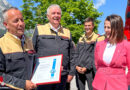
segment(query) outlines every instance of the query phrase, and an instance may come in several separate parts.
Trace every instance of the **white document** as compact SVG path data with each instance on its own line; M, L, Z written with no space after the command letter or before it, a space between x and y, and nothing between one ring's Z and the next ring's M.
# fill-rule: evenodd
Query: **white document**
M39 85L47 84L60 83L61 76L61 72L62 60L63 56L62 54L58 54L58 55L49 56L45 57L40 57L37 59L33 74L31 81L36 84Z

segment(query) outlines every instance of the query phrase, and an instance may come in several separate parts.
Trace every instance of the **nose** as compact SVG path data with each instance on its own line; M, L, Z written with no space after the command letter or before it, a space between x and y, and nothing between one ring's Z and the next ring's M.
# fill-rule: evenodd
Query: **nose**
M105 31L108 32L110 30L107 28L105 28Z
M60 16L61 14L62 13L57 13L59 12L55 13L55 16Z
M56 12L55 16L59 16Z
M85 26L86 29L90 27L89 26Z
M19 19L19 23L18 21L19 25L24 25L24 21L20 20Z

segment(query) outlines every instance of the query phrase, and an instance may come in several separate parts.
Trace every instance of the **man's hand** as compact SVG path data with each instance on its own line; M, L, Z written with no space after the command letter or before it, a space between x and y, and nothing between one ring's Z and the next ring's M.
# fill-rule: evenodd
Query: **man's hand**
M83 67L76 66L76 70L81 74L84 74L87 70L85 67L81 68Z
M83 67L82 70L83 75L87 70L87 68Z
M67 80L68 83L70 83L73 78L73 76L72 75L68 75Z
M26 90L30 90L36 88L37 87L36 84L32 83L30 80L26 80L26 84L25 88Z
M76 66L76 70L80 73L82 71L82 67Z

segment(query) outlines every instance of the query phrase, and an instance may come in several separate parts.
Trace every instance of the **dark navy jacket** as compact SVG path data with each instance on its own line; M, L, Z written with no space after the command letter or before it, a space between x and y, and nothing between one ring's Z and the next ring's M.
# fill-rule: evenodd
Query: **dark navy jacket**
M0 76L4 77L3 78L3 81L8 84L12 86L18 87L19 88L23 88L24 90L25 86L26 80L30 80L31 78L33 66L34 54L31 54L29 51L33 50L33 47L31 42L26 36L25 38L25 42L24 40L23 47L21 41L21 40L16 38L11 34L8 32L1 38L0 39Z
M62 61L63 70L61 75L66 75L71 74L69 75L74 75L74 61L73 57L74 51L74 44L73 46L71 35L69 30L64 28L61 26L59 30L57 31L59 32L56 32L52 30L51 29L49 24L44 24L46 25L40 25L36 27L33 37L32 42L33 40L33 44L37 54L37 57L49 56L52 55L63 54L63 63Z

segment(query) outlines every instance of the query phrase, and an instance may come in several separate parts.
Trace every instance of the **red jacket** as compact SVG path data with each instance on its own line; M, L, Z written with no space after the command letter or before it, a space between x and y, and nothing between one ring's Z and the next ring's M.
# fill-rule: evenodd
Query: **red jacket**
M92 84L95 89L98 90L128 90L128 85L129 84L130 86L130 72L129 74L130 66L130 42L129 42L125 40L121 41L123 42L117 44L112 60L110 64L109 65L104 62L103 59L103 55L107 42L107 40L103 40L105 41L98 42L96 45L95 52L95 63L97 71L93 82ZM125 73L126 66L128 66L128 71L127 76ZM127 85L127 81L128 83Z

